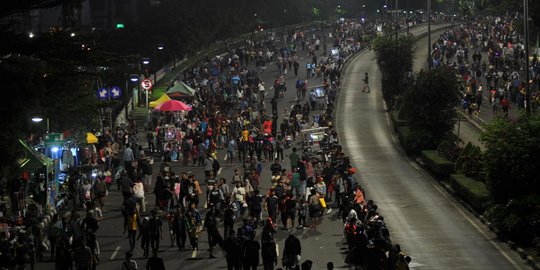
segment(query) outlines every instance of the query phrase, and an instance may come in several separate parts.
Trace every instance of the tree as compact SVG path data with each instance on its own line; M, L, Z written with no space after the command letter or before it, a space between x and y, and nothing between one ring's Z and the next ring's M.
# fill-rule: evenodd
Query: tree
M22 1L4 1L0 10L0 18L8 16L14 14L42 8L51 8L56 7L62 5L74 6L75 5L80 5L81 0L26 0Z
M38 60L23 56L9 56L1 59L0 64L0 77L5 83L4 88L7 93L9 90L9 98L4 102L0 108L1 115L0 120L0 125L3 129L0 133L0 149L2 149L2 155L0 155L0 174L5 174L9 175L16 167L16 162L18 158L19 148L18 139L23 138L30 122L31 117L36 116L31 109L39 106L39 100L45 88L41 80L44 68L44 64Z
M486 126L486 131L482 133L481 138L486 147L483 157L487 183L495 202L504 204L510 199L520 196L536 192L540 189L540 151L540 116L536 115L530 116L522 115L517 121L511 122L504 119L496 119Z
M456 109L459 104L459 97L458 82L456 78L454 70L447 68L440 68L429 71L422 71L417 74L413 85L404 93L402 105L401 109L413 133L416 138L418 150L427 149L434 149L445 139L451 135L456 122L457 114Z
M404 36L398 36L397 43L393 35L387 35L385 36L379 36L374 40L372 45L375 52L377 63L382 74L382 80L381 78L383 96L390 109L392 109L394 97L400 95L407 86L406 74L411 71L413 62L412 53L413 50L412 45L413 43L411 38Z

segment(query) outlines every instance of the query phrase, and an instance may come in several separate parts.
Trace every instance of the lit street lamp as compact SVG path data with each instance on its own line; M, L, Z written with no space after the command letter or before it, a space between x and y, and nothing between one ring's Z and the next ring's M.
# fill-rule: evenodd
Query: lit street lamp
M30 120L35 123L39 123L43 121L44 119L41 117L34 117ZM49 126L50 128L49 122L49 118L46 118L46 132L48 135L49 131Z

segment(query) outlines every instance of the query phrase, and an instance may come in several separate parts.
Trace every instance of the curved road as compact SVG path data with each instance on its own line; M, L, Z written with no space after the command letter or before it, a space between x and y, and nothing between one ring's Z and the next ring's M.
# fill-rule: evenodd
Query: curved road
M379 71L373 60L375 55L369 51L365 51L353 57L344 72L340 101L336 114L338 131L342 143L355 167L359 168L360 175L359 179L369 198L374 199L386 220L394 242L399 244L413 259L411 269L527 269L525 263L503 243L497 242L494 235L470 213L462 207L428 175L407 158L399 146L392 131L384 106L380 89ZM416 42L418 55L414 61L425 61L427 53L427 37ZM371 93L361 93L360 88L365 71L372 77ZM427 26L414 28L413 34L418 35L427 31ZM432 41L441 33L434 33L439 26L433 26Z

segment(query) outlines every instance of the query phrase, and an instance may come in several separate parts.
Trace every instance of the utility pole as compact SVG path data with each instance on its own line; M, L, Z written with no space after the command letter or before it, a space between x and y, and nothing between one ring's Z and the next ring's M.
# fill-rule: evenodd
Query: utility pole
M530 81L529 66L529 32L528 11L528 0L524 0L524 23L525 55L525 64L526 80L525 84L526 90L526 111L528 115L530 115L531 109L531 97L529 79Z
M395 3L395 18L396 16L395 21L395 39L397 43L398 37L398 30L399 22L398 5L398 0L396 0Z
M427 10L428 28L428 62L429 70L433 69L432 68L432 64L431 53L431 45L432 47L431 40L431 0L427 0L427 6L428 12Z

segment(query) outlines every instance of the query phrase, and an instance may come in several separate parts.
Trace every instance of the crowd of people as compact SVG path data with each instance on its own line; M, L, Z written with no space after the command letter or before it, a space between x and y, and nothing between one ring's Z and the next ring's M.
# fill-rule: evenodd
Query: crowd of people
M245 45L191 69L184 76L184 81L197 89L195 97L185 100L193 105L190 111L163 114L148 121L146 135L147 147L137 140L137 128L133 120L124 128L104 131L97 146L96 158L102 159L102 170L88 175L73 174L67 182L74 210L67 216L55 216L45 230L56 269L97 269L100 261L100 250L98 241L99 223L108 204L106 200L110 192L122 193L123 234L127 235L129 247L121 264L121 269L138 269L137 261L133 259L134 252L140 250L146 261L146 269L165 269L164 262L159 256L164 241L179 250L199 251L199 235L207 233L209 258L215 258L217 246L224 251L228 269L257 269L261 258L264 269L274 269L279 260L285 269L311 269L312 261L302 259L313 255L302 254L302 243L293 233L302 230L316 231L328 209L335 206L343 223L335 226L343 226L349 250L346 262L360 269L392 269L407 259L391 241L382 216L378 213L376 203L365 200L365 194L356 177L356 172L340 145L333 124L333 101L339 93L339 76L346 57L367 46L366 36L375 35L375 23L340 21L325 29L297 30L286 32L281 35L269 34L265 40L248 40ZM325 154L314 159L315 154L294 143L301 131L312 127L327 127L325 139L318 142ZM15 247L3 244L8 238L0 234L1 255L13 254L20 270L28 263L24 251L31 252L32 248L22 233L17 238ZM287 90L286 79L291 77L297 80L293 106L286 105L281 114L277 105L290 103L284 96ZM282 230L289 234L282 254L277 254L275 234ZM306 54L309 66L304 76L299 74L300 54ZM276 80L269 88L263 83L262 74L274 72ZM232 177L225 177L221 172L226 165L236 168ZM309 91L308 82L321 81L319 92ZM159 156L162 160L158 171L153 168L152 159ZM175 171L171 165L179 161L183 171ZM198 167L204 169L204 177L192 172ZM327 47L327 40L332 41L332 54ZM149 193L155 196L155 202L148 202ZM276 68L265 69L272 62ZM267 101L272 109L266 111ZM87 214L79 217L81 209ZM322 97L321 107L316 100ZM327 269L334 269L330 261ZM389 257L384 254L391 250Z
M463 97L461 101L462 108L470 114L479 115L485 96L491 107L493 116L508 116L510 104L523 109L526 105L526 80L524 39L522 33L518 32L515 26L517 20L512 16L504 16L502 17L487 17L471 21L464 25L447 30L433 45L432 56L434 66L453 66L461 77L464 86ZM537 90L540 72L540 66L538 59L534 58L529 67L531 96L531 109L535 110L540 104L540 95Z

